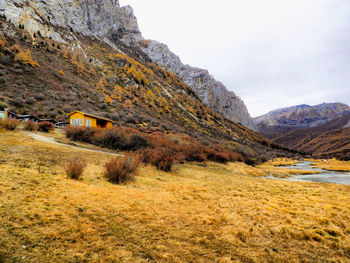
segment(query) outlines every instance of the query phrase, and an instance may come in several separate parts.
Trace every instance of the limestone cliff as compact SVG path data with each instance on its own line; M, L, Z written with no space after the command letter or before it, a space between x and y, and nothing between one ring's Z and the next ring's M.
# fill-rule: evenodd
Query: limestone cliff
M97 37L102 40L112 41L121 40L129 44L142 40L142 36L138 28L137 21L133 14L132 8L128 6L120 8L118 0L58 0L34 0L25 2L22 0L2 0L0 3L0 14L5 15L8 20L17 25L21 24L30 32L35 33L40 32L41 35L62 42L70 40L71 36L63 36L57 32L51 25L66 28L84 35Z
M181 78L185 83L194 88L202 100L206 104L217 113L230 120L240 123L249 128L255 130L257 129L255 124L248 111L243 101L231 91L228 91L224 85L220 82L215 80L213 76L211 76L207 70L186 65L181 62L180 58L170 51L166 45L153 40L145 40L138 43L141 48L153 61L158 63L166 69L173 72Z

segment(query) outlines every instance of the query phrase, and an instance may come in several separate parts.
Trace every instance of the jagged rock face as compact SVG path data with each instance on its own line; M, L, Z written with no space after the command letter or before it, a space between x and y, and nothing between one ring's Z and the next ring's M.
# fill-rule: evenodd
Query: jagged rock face
M163 66L166 70L171 71L178 75L184 82L195 90L203 101L206 104L217 113L228 119L242 124L250 129L257 130L256 126L247 109L243 101L232 92L227 90L221 82L215 80L213 76L211 76L207 70L193 67L183 64L178 56L171 52L166 45L152 40L140 41L139 44L140 48L155 62Z
M326 103L314 106L304 105L295 106L287 108L279 109L268 113L268 114L255 118L255 120L258 125L275 126L281 126L301 128L312 127L320 126L330 121L340 117L350 112L350 108L348 105L340 103Z
M3 15L15 25L24 25L25 29L34 34L39 32L43 36L61 42L74 42L75 38L73 34L67 34L63 35L54 29L52 25L78 32L84 35L96 37L112 46L118 39L129 45L140 43L144 43L143 38L139 30L137 20L130 6L120 7L118 0L35 0L25 2L22 0L0 0L0 14ZM196 91L204 102L217 113L228 119L242 124L250 129L257 130L255 125L243 101L232 92L228 91L223 84L217 81L211 76L207 70L196 68L186 65L181 62L180 58L171 52L166 45L150 40L148 45L139 45L142 49L153 61L158 63L166 69L180 76L182 80Z
M114 41L118 39L130 43L134 43L143 39L138 27L132 8L128 6L120 8L118 0L63 0L59 1L53 0L33 0L26 3L22 0L0 0L0 14L2 14L13 23L18 25L23 24L28 31L35 33L39 31L44 36L62 42L66 40L67 36L63 36L56 32L49 24L69 29L82 34L97 37L101 39L108 39Z

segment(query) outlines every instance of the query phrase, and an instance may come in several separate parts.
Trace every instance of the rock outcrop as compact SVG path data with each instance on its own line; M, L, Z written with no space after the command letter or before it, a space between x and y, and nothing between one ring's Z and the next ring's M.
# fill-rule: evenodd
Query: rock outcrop
M62 35L59 30L55 30L55 27L60 27L88 36L93 36L103 41L112 46L118 41L121 41L128 45L133 45L139 43L138 45L154 62L158 63L167 70L175 73L187 84L195 90L206 104L217 113L228 119L241 124L253 130L257 130L253 120L249 114L243 101L232 92L227 90L223 84L217 81L211 76L207 70L192 67L188 65L184 65L178 57L170 51L166 45L153 41L144 41L138 26L137 20L130 6L120 7L118 0L64 0L60 1L52 0L35 0L31 1L15 0L2 0L0 3L0 13L17 26L23 25L25 29L33 34L37 34L64 43L68 42L72 43L75 39L74 34L68 34Z
M217 113L228 119L241 124L253 130L258 130L246 107L243 101L231 91L228 91L224 85L220 82L215 80L213 76L211 76L207 70L186 65L181 62L180 58L170 51L166 45L153 40L146 40L138 43L141 49L155 62L159 64L169 71L173 72L181 78L184 82L195 90L203 101L206 104Z
M350 113L350 108L348 105L340 103L324 103L319 105L314 106L304 105L295 106L276 110L272 111L265 115L255 118L256 124L258 125L259 131L267 137L273 139L278 137L291 131L296 129L316 127L341 117L349 113Z
M62 42L64 42L68 36L63 36L54 30L51 25L66 28L84 35L97 37L102 40L107 39L111 41L121 40L129 44L135 43L143 39L141 33L138 28L137 21L130 6L120 8L118 0L82 0L78 1L72 0L64 0L60 1L52 0L35 0L26 2L22 0L2 0L0 3L0 14L5 15L8 20L17 25L21 24L30 32L35 33L40 32L41 35Z

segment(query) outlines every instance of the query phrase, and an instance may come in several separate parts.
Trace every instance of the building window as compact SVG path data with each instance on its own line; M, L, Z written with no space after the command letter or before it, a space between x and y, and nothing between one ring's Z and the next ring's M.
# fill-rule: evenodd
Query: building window
M91 127L91 120L87 119L85 119L85 126L87 127Z
M71 126L83 126L83 119L72 119L71 122Z

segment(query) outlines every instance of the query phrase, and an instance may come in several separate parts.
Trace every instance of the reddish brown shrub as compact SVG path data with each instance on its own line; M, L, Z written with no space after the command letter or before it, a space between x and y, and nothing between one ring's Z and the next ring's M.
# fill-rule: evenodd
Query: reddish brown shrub
M3 120L0 119L0 129L3 128L1 129L11 130L15 130L20 123L19 121L15 119L11 119Z
M221 163L226 163L230 161L231 161L231 157L229 153L225 152L213 152L208 155L208 160Z
M115 157L105 164L105 173L104 175L110 182L118 184L124 184L130 181L134 180L134 173L137 169L138 168L140 163L140 159L138 155L132 155L131 154L121 157Z
M79 180L82 176L84 170L86 166L86 164L82 162L77 159L72 159L65 163L64 168L65 171L68 177L72 179Z
M51 131L55 129L53 124L51 122L45 121L44 122L40 122L38 125L38 130L43 132L47 132Z
M185 156L185 160L190 162L194 161L198 162L202 162L207 160L207 154L205 150L204 146L201 145L197 143L192 143L194 144L189 144L182 147L183 152Z
M37 131L39 127L38 128L38 124L37 124L32 121L27 121L22 125L24 125L24 129L30 131Z
M143 152L143 161L147 163L149 163L156 166L158 170L167 171L171 171L173 163L174 163L174 158L170 152L169 153L169 149L163 148L160 148L156 149L149 149Z
M95 133L93 137L94 143L94 144L108 148L118 150L129 150L128 147L128 141L125 135L122 133L117 129L100 129L99 132Z

